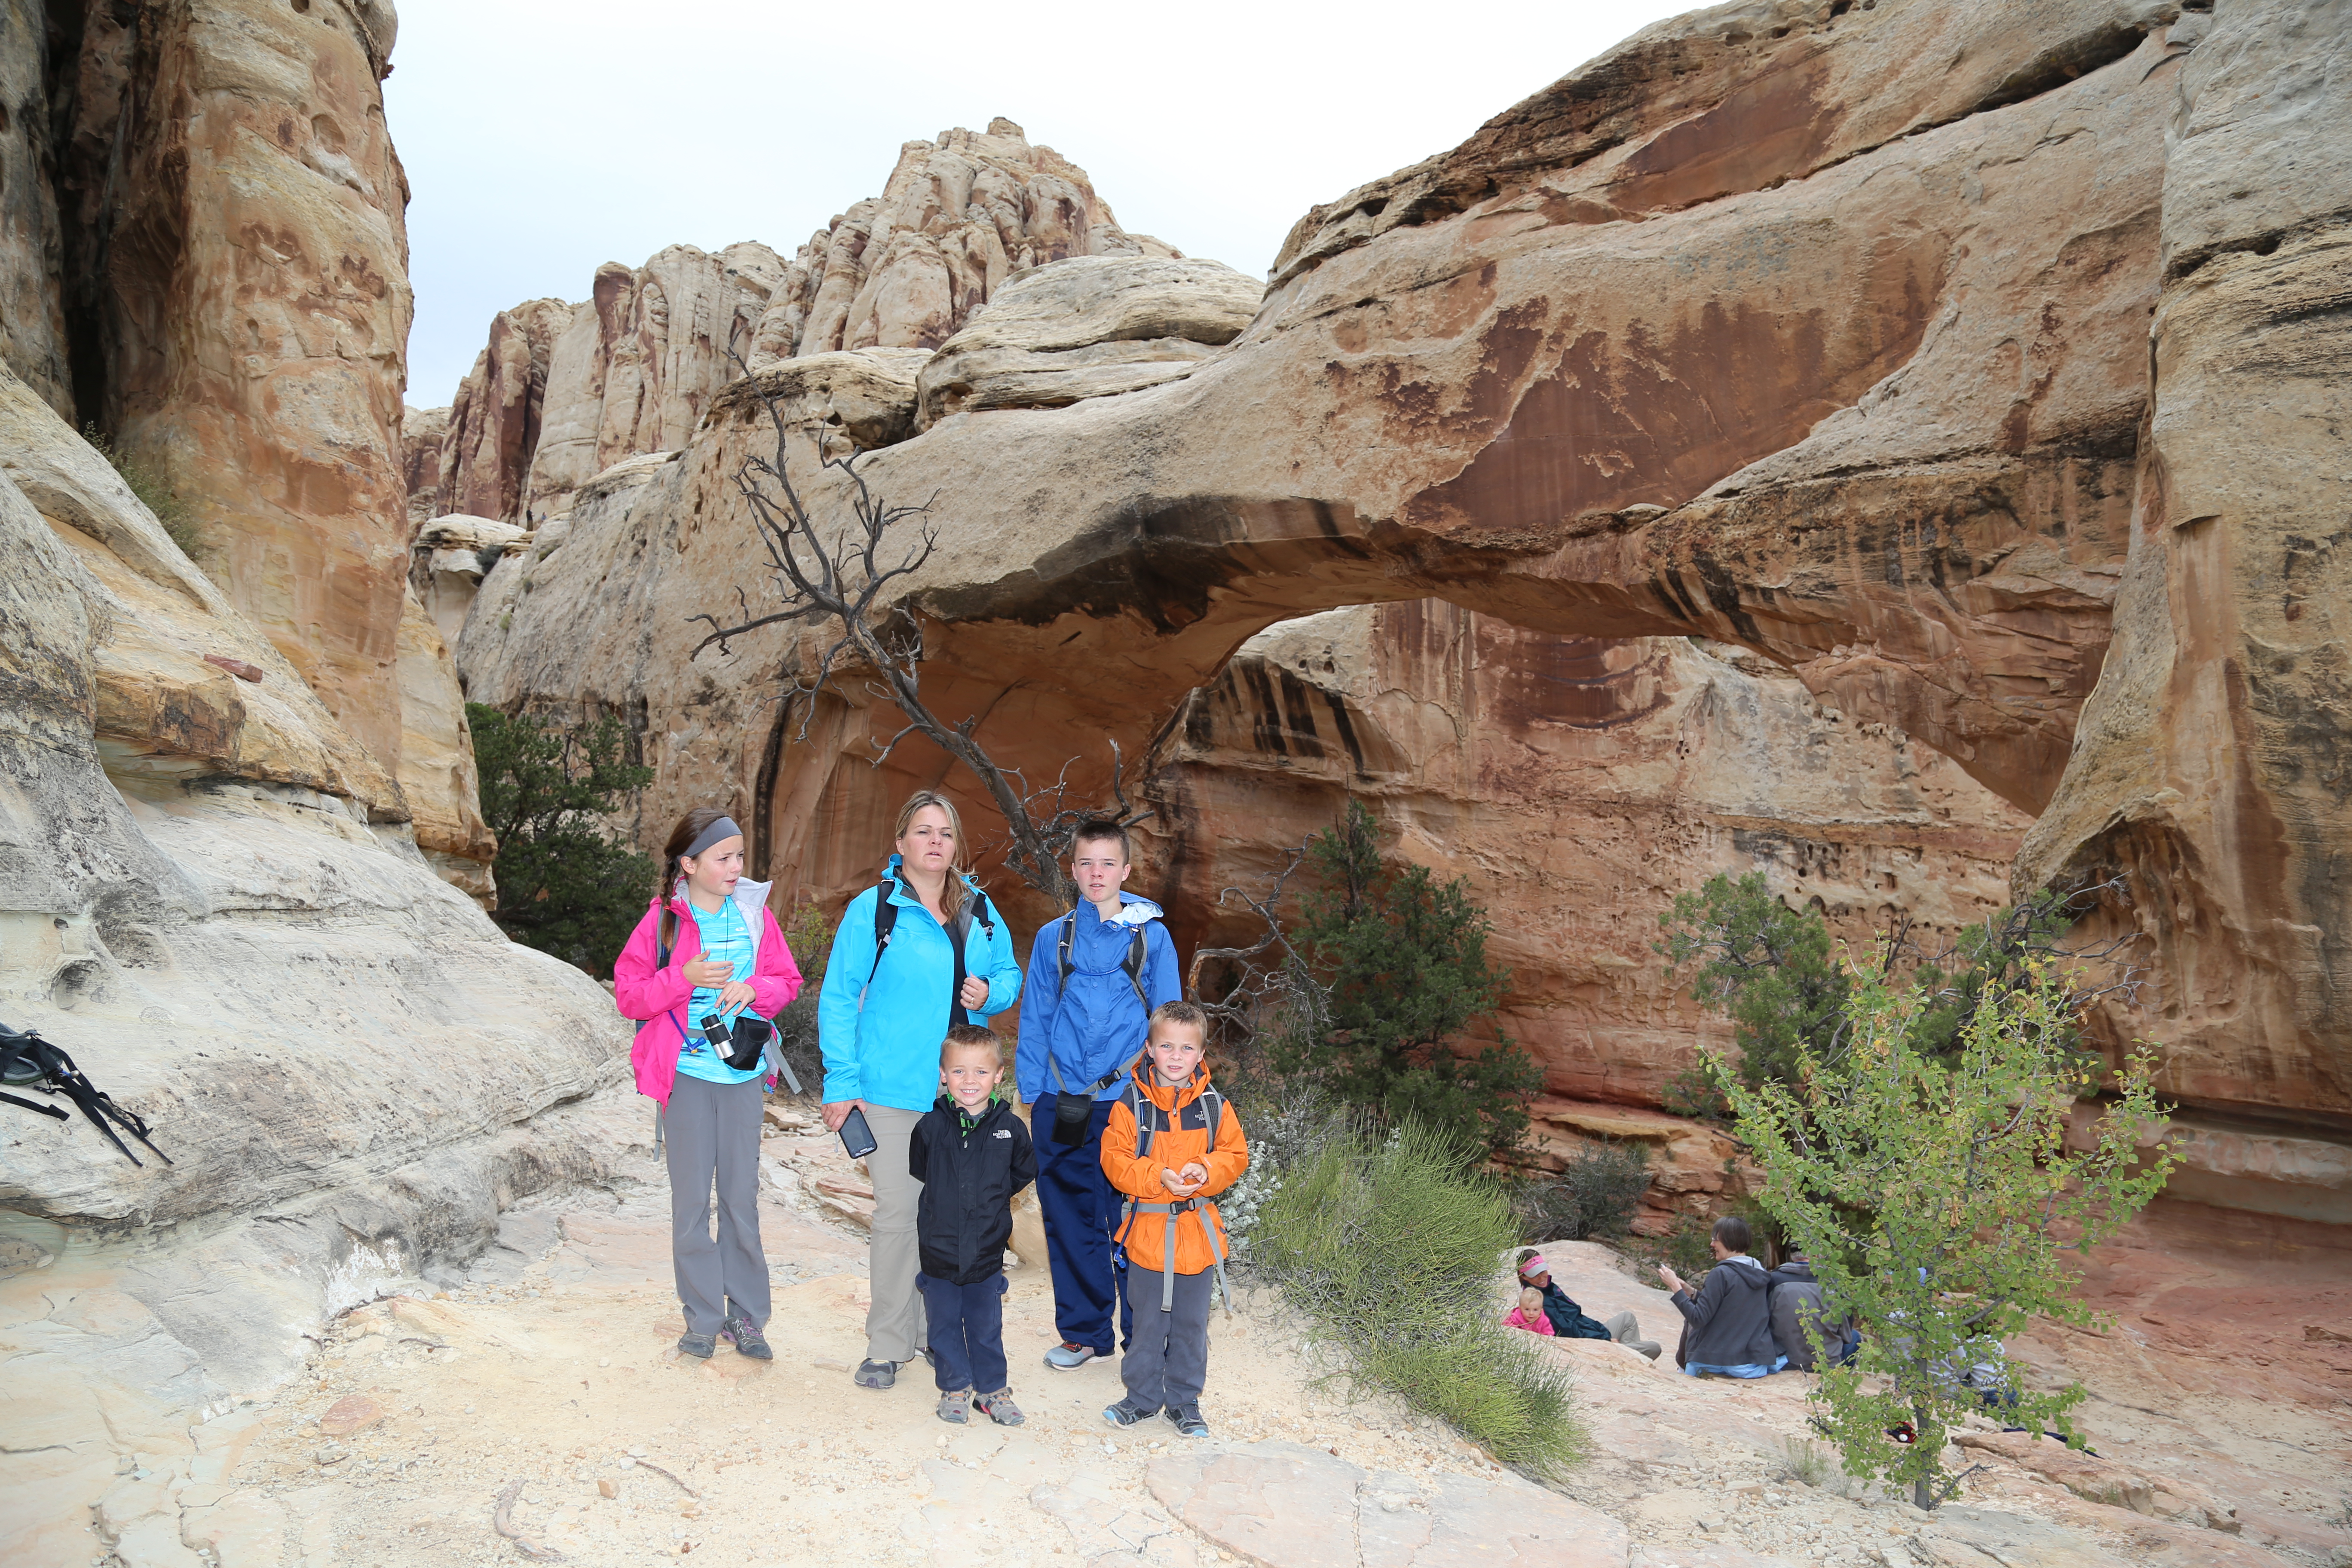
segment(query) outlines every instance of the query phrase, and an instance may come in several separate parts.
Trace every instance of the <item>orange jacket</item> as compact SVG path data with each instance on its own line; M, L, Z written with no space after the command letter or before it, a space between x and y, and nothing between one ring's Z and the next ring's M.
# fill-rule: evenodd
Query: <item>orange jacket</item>
M1181 1202L1161 1181L1161 1172L1174 1173L1193 1161L1204 1165L1208 1177L1194 1197L1203 1200L1230 1187L1248 1167L1247 1147L1238 1118L1229 1102L1221 1109L1215 1147L1209 1148L1206 1112L1199 1099L1210 1081L1205 1065L1181 1089L1172 1089L1144 1080L1154 1077L1149 1060L1138 1065L1135 1084L1156 1110L1155 1129L1144 1158L1137 1159L1138 1121L1124 1095L1113 1105L1101 1142L1101 1163L1112 1187L1145 1203ZM1202 1201L1195 1210L1175 1215L1175 1272L1190 1275L1208 1271L1216 1262L1204 1225L1216 1225L1219 1242L1231 1256L1223 1223L1214 1205ZM1167 1215L1138 1213L1127 1217L1116 1240L1125 1246L1131 1267L1150 1272L1164 1271L1162 1244L1169 1232Z

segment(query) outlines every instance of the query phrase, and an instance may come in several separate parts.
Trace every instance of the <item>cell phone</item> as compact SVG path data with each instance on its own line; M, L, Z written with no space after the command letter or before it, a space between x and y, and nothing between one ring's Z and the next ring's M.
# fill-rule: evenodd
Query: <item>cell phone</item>
M845 1152L851 1159L865 1158L879 1147L862 1112L862 1108L853 1107L839 1131Z

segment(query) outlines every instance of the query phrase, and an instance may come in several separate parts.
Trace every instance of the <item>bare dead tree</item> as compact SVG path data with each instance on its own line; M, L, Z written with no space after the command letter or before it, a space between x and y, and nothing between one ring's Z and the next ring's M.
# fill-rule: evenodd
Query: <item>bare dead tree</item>
M875 747L877 769L909 734L921 734L980 781L1006 825L1005 860L1021 880L1066 904L1076 897L1064 866L1073 830L1088 816L1111 816L1128 826L1150 814L1134 808L1126 795L1123 755L1113 739L1113 805L1107 810L1073 805L1068 798L1067 763L1055 784L1033 790L1020 770L1000 767L975 737L979 714L950 724L935 714L921 694L921 622L904 605L885 605L887 589L921 571L939 545L931 499L919 505L892 504L874 489L857 466L862 454L829 455L821 426L816 441L820 469L838 471L846 480L851 518L835 537L824 532L788 474L790 425L781 408L782 394L756 391L773 432L773 456L754 451L740 462L730 479L752 515L778 607L759 613L738 584L738 616L728 624L707 613L688 617L711 628L689 658L765 626L814 623L832 627L834 637L786 689L811 699L832 686L837 670L862 666L874 674L868 690L889 700L908 722ZM806 741L814 700L805 704L797 740Z
M1196 948L1187 970L1183 994L1208 1013L1228 1051L1247 1051L1273 1017L1304 1011L1308 1027L1318 1027L1328 1016L1328 991L1290 942L1277 911L1288 881L1305 861L1311 844L1303 843L1286 850L1285 863L1261 892L1255 894L1233 885L1220 890L1215 906L1222 910L1235 902L1259 919L1263 932L1249 945ZM1213 999L1202 990L1204 969L1211 964L1230 966L1228 984Z

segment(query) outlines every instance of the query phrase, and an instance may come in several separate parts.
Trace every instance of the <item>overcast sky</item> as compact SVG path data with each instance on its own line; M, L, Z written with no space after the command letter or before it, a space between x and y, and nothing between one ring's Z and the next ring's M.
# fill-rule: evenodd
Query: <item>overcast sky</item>
M1087 171L1124 226L1263 277L1289 227L1309 205L1457 143L1486 119L1652 21L1692 7L1662 0L1494 0L1472 9L1318 5L1219 0L1160 7L1095 4L810 5L757 0L399 0L400 32L384 95L413 194L408 217L416 304L407 401L419 407L447 404L499 309L542 295L583 300L595 267L608 259L635 266L666 245L761 240L786 256L851 203L879 192L903 142L1005 116Z

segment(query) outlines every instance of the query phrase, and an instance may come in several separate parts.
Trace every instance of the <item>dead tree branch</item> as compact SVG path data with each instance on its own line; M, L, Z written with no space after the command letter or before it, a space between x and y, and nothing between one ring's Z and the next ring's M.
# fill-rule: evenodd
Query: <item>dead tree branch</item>
M714 646L729 654L732 640L768 626L809 624L831 627L832 638L785 688L805 699L797 740L805 742L816 694L832 687L837 670L862 665L875 676L867 689L893 704L908 722L875 746L874 765L879 767L908 735L921 734L981 783L1008 828L1005 860L1020 879L1067 904L1076 894L1063 864L1072 831L1089 816L1112 815L1125 826L1147 816L1128 801L1120 750L1113 740L1115 806L1108 813L1070 805L1065 779L1045 790L1032 792L1019 772L1000 767L975 737L978 714L950 724L934 713L922 694L923 627L912 609L887 602L889 589L919 573L936 552L940 534L929 512L936 495L920 505L892 504L874 489L858 466L862 452L829 456L818 432L818 463L845 479L850 517L838 530L823 527L789 476L790 425L782 407L782 394L756 392L773 434L773 454L753 452L740 463L730 479L752 518L776 607L759 612L739 584L737 616L727 623L708 613L688 617L710 628L688 658Z

